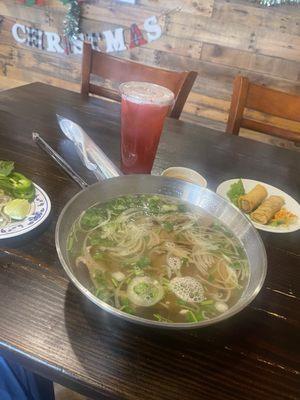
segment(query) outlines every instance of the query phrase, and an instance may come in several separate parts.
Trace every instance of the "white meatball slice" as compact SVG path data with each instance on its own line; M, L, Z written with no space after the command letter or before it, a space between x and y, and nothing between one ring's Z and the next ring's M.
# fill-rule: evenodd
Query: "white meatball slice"
M164 290L162 286L158 281L146 276L136 277L132 279L127 288L127 295L130 301L134 304L138 306L147 307L153 306L161 300L164 295Z

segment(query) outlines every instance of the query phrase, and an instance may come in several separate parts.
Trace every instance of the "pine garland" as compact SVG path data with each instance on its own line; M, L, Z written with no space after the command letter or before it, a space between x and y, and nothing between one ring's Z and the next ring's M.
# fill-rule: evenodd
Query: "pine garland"
M69 39L77 39L81 31L80 28L80 16L81 12L80 3L82 3L86 0L60 0L64 5L68 5L68 10L64 20L64 35ZM300 0L249 0L251 1L258 2L260 5L268 7L271 6L283 5L287 4L294 5L300 4ZM44 0L20 0L30 5L37 3L42 3Z
M300 0L258 0L258 1L261 5L269 7L270 6L283 5L288 4L292 5L300 4Z
M18 1L28 6L37 5L43 5L43 0L20 0Z
M61 0L61 1L64 5L68 5L68 10L63 22L64 24L64 35L70 39L77 39L81 31L80 28L80 16L81 10L80 5L79 3L83 1L77 0Z

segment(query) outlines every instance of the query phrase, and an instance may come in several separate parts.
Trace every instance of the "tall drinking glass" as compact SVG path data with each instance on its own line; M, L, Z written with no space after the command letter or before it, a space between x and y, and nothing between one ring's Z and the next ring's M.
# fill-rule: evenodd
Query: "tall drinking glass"
M121 124L121 157L122 171L125 173L151 173L151 171L159 142L163 127L164 121L174 101L174 94L168 89L158 85L145 82L132 82L124 83L120 85L120 90L122 97Z

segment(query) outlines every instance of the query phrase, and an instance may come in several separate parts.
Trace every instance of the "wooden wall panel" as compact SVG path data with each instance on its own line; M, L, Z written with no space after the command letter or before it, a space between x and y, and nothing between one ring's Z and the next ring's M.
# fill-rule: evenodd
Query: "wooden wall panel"
M250 52L232 48L219 46L220 45L204 43L202 53L202 60L211 62L212 63L221 64L247 70L266 75L269 75L275 78L283 78L294 82L298 81L300 70L299 62L292 61L277 57L272 57L258 54L254 52Z
M126 29L135 21L142 27L145 18L156 14L164 30L163 36L158 40L141 47L121 52L116 55L145 63L175 70L196 70L199 75L184 110L183 118L219 129L224 129L230 102L233 77L240 72L256 82L300 95L300 7L288 7L264 8L247 0L139 0L136 5L121 4L114 0L94 0L82 6L82 27L84 31L101 31L122 26ZM3 21L0 25L0 89L38 80L74 90L79 90L81 56L53 54L17 44L12 37L10 30L15 21L46 30L62 33L62 23L67 8L58 0L45 0L45 6L26 7L15 0L0 0L0 11ZM181 7L181 12L169 13L177 7Z
M294 7L288 7L264 8L245 0L238 1L226 0L216 0L215 4L213 17L216 21L227 24L229 20L233 23L239 23L249 27L255 32L258 27L268 30L298 35L300 34L299 15L299 11Z

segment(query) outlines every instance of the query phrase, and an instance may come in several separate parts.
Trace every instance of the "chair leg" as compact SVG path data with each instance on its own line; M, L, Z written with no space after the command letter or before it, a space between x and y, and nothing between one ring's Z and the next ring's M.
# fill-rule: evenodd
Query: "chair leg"
M90 43L84 42L83 47L82 69L81 94L88 96L89 92L89 84L91 67L92 59L92 47Z
M230 108L228 119L227 123L226 132L231 134L238 135L240 128L247 97L248 92L249 82L248 78L239 75L235 77L233 87L233 91Z

